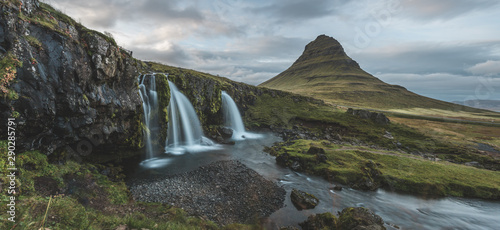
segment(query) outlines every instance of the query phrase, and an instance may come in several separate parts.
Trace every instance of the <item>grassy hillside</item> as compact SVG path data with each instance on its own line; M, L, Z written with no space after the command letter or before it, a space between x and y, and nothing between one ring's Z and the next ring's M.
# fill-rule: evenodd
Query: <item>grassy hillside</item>
M392 151L378 150L348 145L336 145L326 141L297 140L280 146L276 146L269 151L277 157L278 163L289 166L299 161L300 166L299 170L321 176L328 180L365 189L371 189L382 187L390 190L415 194L431 197L440 196L464 196L494 199L498 199L500 195L500 172L487 170L440 161L431 161L424 158ZM310 148L323 149L325 158L321 161L318 153L311 153Z

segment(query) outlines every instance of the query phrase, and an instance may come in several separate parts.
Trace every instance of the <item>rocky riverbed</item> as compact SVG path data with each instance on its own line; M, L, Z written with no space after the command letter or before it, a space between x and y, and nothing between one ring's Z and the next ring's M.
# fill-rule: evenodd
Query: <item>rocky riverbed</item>
M253 170L236 160L218 161L189 172L147 180L136 179L129 183L130 191L134 199L138 201L168 203L182 208L190 214L211 220L219 224L240 223L255 223L260 218L268 216L282 207L285 199L285 190L271 181L265 179Z

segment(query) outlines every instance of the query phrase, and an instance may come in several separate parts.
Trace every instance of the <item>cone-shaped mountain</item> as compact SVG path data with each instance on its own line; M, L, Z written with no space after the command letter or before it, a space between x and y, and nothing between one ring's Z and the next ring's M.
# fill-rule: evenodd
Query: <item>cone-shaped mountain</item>
M407 90L401 86L388 84L375 77L361 69L358 63L348 56L339 42L333 38L325 35L321 35L307 45L301 56L286 70L275 77L261 84L259 86L287 91L324 100L335 104L383 109L408 108L420 107L422 108L457 109L457 105L429 98L416 94ZM459 107L460 110L465 108Z

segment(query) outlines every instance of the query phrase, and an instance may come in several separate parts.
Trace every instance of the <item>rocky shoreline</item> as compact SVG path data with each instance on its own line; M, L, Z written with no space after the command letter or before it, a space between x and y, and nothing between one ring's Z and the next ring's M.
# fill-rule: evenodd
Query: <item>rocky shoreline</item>
M268 216L283 206L286 193L283 188L270 181L265 179L256 172L238 161L232 160L230 161L218 161L189 172L143 181L136 180L129 183L129 188L133 198L137 201L166 203L182 208L191 215L202 217L223 225L233 223L256 223L260 218Z

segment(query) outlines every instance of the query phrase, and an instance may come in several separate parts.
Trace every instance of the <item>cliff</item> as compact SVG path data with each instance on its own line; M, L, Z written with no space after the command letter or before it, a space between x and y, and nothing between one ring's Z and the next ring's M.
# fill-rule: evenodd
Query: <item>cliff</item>
M107 155L119 153L121 149L140 148L141 131L139 122L142 110L136 82L138 74L137 61L131 57L130 53L117 46L112 38L101 33L90 30L46 4L33 0L1 2L2 13L0 17L0 53L3 64L19 60L14 67L16 77L8 86L8 92L4 92L0 104L1 111L0 120L6 121L8 117L15 117L17 125L16 135L18 151L38 149L50 155L57 150L67 154L76 153L82 157L91 153ZM5 123L1 122L2 130L6 130ZM2 132L1 139L6 139L6 133ZM2 65L2 71L9 67Z

